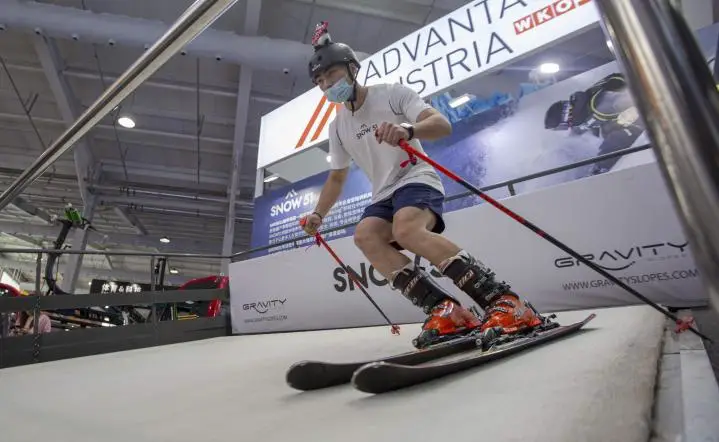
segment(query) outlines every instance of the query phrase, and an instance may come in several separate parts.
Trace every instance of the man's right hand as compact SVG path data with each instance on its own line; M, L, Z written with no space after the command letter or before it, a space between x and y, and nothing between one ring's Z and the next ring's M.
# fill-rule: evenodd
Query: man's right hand
M322 225L322 219L317 213L312 213L302 219L301 224L304 231L309 235L314 236L317 232L318 228Z

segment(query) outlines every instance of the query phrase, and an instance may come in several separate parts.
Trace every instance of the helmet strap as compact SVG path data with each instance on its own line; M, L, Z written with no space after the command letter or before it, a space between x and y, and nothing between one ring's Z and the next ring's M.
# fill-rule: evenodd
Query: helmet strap
M357 80L351 69L351 65L348 63L346 66L353 85L353 91L352 95L349 100L352 114L354 117L355 109L355 103L357 99Z

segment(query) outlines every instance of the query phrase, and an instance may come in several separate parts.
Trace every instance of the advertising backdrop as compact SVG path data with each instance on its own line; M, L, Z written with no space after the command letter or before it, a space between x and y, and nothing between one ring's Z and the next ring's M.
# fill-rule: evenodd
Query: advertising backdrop
M508 96L491 108L473 109L472 102L461 108L451 110L438 98L435 106L453 121L453 135L436 142L423 142L424 149L432 158L477 186L484 186L568 164L620 149L647 142L642 128L632 131L631 135L604 139L602 132L596 133L590 129L580 133L544 129L545 114L552 103L561 99L567 99L572 93L588 89L617 72L616 64L612 63L518 98ZM283 188L268 192L255 200L252 247L271 245L290 239L300 239L304 237L298 226L299 219L314 208L327 175L326 171ZM353 164L341 197L324 225L327 229L356 221L371 199L371 186L365 174ZM518 184L514 189L521 193L603 172L612 168L615 162L611 162L604 171L588 166ZM629 92L625 89L615 92L598 91L599 103L605 107L629 109L633 108ZM481 203L480 199L474 196L446 202L445 210L449 212ZM442 175L442 180L448 197L467 191L462 186ZM491 192L494 197L509 196L507 188ZM353 234L351 229L332 233L333 237L342 237ZM272 248L265 253L271 253L292 248L292 244ZM634 120L631 127L640 127L641 122ZM653 159L647 154L642 163Z
M516 94L496 94L488 99L476 97L458 108L448 107L449 95L438 95L431 103L450 120L453 126L453 135L435 142L423 142L423 146L430 157L476 186L487 186L631 147L648 144L649 140L630 93L615 61L570 78L528 93L521 88ZM328 173L324 172L299 181L281 189L267 192L255 200L254 220L251 244L253 248L273 245L289 239L309 241L298 227L299 218L313 209ZM516 184L515 191L520 194L590 176L653 162L655 158L651 149ZM371 187L364 173L353 164L344 191L325 224L326 229L358 221L364 207L369 204ZM545 128L545 118L552 104L560 100L568 100L572 95L585 97L577 101L585 105L577 112L583 125L572 130L553 130ZM719 24L697 31L696 37L708 62L713 62L719 31ZM449 212L479 204L483 200L474 196L445 202L445 210ZM448 197L467 192L462 186L440 174ZM294 248L294 243L259 252L255 256ZM509 189L503 188L488 193L495 198L509 197ZM330 233L332 238L352 235L353 228Z
M402 82L424 97L481 73L494 69L556 40L596 25L599 17L592 0L529 0L519 1L497 0L481 0L471 2L390 45L362 61L358 79L365 85ZM314 88L262 117L257 168L264 167L307 147L326 141L328 124L335 116L335 106L325 100L319 88Z
M656 164L647 164L558 185L505 199L503 203L633 287L652 300L674 306L706 304L706 297L700 276ZM377 325L383 325L383 319L326 251L316 246L287 251L231 264L230 279L233 331L239 333L319 329ZM492 268L519 293L527 297L541 312L634 304L639 301L488 204L483 204L451 212L447 217L447 236L456 241ZM394 322L420 322L425 316L396 292L390 289L386 280L369 265L350 237L329 241L337 254L358 274L371 295ZM446 278L438 278L438 282L465 302L471 301Z

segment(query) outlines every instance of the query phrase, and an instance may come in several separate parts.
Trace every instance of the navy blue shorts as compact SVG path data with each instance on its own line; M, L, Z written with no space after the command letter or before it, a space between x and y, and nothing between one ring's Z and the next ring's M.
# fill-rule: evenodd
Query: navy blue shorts
M411 183L397 189L391 197L370 205L365 209L361 219L368 217L378 217L386 220L392 223L394 214L401 209L405 207L416 207L421 209L428 208L436 215L436 221L432 231L435 233L442 233L445 229L445 224L443 220L443 209L444 195L436 189L428 185L416 183Z

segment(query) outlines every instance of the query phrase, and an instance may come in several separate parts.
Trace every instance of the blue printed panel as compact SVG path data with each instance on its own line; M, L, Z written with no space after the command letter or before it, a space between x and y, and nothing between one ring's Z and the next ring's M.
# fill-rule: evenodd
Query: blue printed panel
M254 217L252 236L252 248L270 246L290 240L296 240L298 244L306 244L313 241L300 229L299 220L314 209L327 176L329 172L324 172L297 182L290 186L272 191L255 200ZM322 229L327 230L359 221L361 214L371 199L371 185L362 171L352 164L344 189L333 208L324 219ZM353 234L354 228L349 228L323 234L325 239L347 236ZM266 252L258 253L255 256L271 253L296 247L295 242L270 248Z

